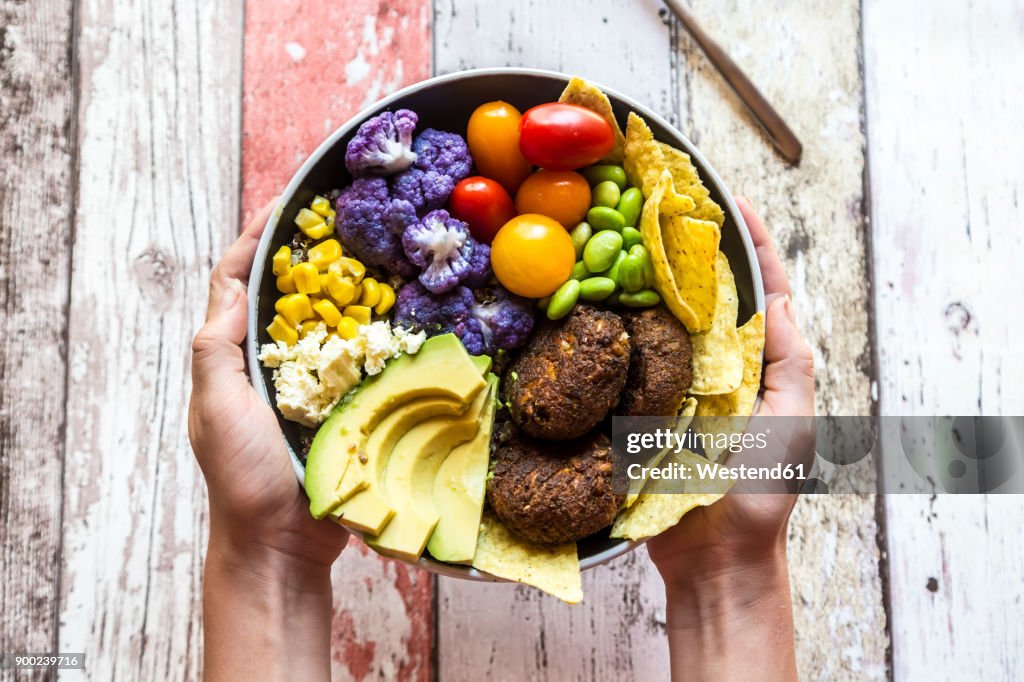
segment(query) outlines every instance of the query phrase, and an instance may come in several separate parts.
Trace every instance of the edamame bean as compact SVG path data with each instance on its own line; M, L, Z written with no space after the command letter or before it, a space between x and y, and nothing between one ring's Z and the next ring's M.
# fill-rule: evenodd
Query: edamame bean
M649 251L642 244L635 245L629 249L629 255L638 259L642 266L643 277L644 285L640 288L649 288L653 286L654 278L654 274L653 263Z
M610 208L615 208L620 199L620 191L618 185L611 181L604 181L597 184L592 191L592 206L602 206Z
M546 310L550 300L550 295L537 300L536 304L538 308L542 311Z
M612 230L619 232L624 227L625 223L623 216L614 209L606 206L595 206L588 211L587 216L587 222L589 222L595 231Z
M642 260L639 257L629 254L622 262L619 269L618 283L626 293L634 293L639 291L644 288L644 272Z
M635 245L642 244L643 239L641 232L634 227L627 226L623 228L621 233L623 237L623 248L627 251Z
M569 232L571 237L577 260L581 257L585 246L593 234L593 230L589 224L585 222L580 222Z
M616 256L612 266L605 271L602 275L613 280L618 287L619 281L619 271L622 261L629 255L624 251L620 251Z
M651 289L644 289L634 293L622 293L619 297L619 302L624 305L630 307L649 307L658 304L661 299L657 292Z
M620 304L619 300L622 292L616 291L606 298L604 302L608 305L615 306Z
M600 231L588 241L584 249L583 260L588 271L595 274L611 267L621 249L622 243L622 236L614 231Z
M642 192L637 188L633 187L622 192L615 209L623 216L625 226L635 227L640 216L644 202Z
M579 261L574 265L569 279L580 281L589 278L591 274L583 261Z
M552 320L557 320L569 314L579 298L581 285L579 281L570 279L558 288L551 296L546 311L547 317Z
M597 276L586 279L580 283L580 298L587 301L599 301L603 300L613 293L616 287L616 283L610 278Z
M620 191L625 190L627 183L627 178L624 170L621 166L613 165L595 165L583 169L580 171L587 180L591 186L593 186L605 181L610 181L615 183Z

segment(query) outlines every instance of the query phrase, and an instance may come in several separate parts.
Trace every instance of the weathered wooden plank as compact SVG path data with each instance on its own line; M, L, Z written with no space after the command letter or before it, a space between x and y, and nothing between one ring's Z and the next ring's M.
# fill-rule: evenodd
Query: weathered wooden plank
M0 652L51 652L58 619L56 607L60 581L61 506L66 356L65 341L71 237L68 208L73 192L72 110L73 96L68 48L72 29L72 3L68 0L29 3L0 2L0 263L0 576ZM13 679L13 671L2 671L0 678Z
M792 276L802 322L815 349L819 375L818 409L847 414L870 413L871 361L867 315L868 299L862 206L863 151L858 5L852 2L771 3L740 7L734 1L701 8L699 17L713 35L717 35L801 135L806 148L804 165L791 170L779 160L708 62L670 20L659 18L657 3L478 3L436 8L435 67L442 72L473 66L530 65L578 72L637 97L663 112L696 142L732 188L750 195L776 234ZM491 676L514 679L521 673L546 679L611 678L663 679L667 676L661 630L656 626L641 629L624 612L637 608L644 623L657 623L664 606L659 579L645 558L633 558L587 576L589 591L596 596L609 581L640 596L630 605L597 597L575 610L537 596L524 608L526 592L501 586L469 586L451 581L440 581L439 648L441 672L457 678ZM800 502L790 531L791 554L801 674L810 679L884 677L887 640L879 572L873 498L844 497ZM554 638L569 644L543 660L535 653ZM467 632L494 634L467 642ZM833 647L821 648L823 628ZM787 40L765 41L765 35L785 35ZM501 628L486 624L499 613ZM458 605L487 603L487 610Z
M1020 172L1024 149L1017 94L1024 88L1024 61L1020 7L1014 3L896 2L865 2L865 58L872 210L881 408L886 415L1019 414L1024 410L1022 327L1017 310L1024 295L1020 264L1024 258L1024 175ZM1024 673L1020 647L1024 637L1024 580L1015 568L1024 562L1024 548L1019 529L1019 497L890 496L885 500L891 589L894 675L897 679L1020 679Z
M242 3L182 0L157 4L86 0L78 2L80 98L78 121L80 172L77 194L69 335L70 366L60 651L85 651L92 679L198 679L201 661L200 581L206 522L205 488L191 455L186 434L190 340L204 315L210 267L237 232L240 110Z
M695 141L734 191L749 195L775 235L791 278L798 317L815 353L817 412L824 414L870 414L871 406L872 357L869 333L870 294L866 264L863 181L864 157L862 82L860 71L859 3L818 0L796 3L774 0L751 6L733 0L700 8L702 23L732 54L791 125L804 144L803 163L794 169L781 160L721 79L684 33L679 40L686 57L679 66L682 79L680 128ZM886 675L887 636L879 562L874 496L802 497L791 521L789 543L799 670L805 679L876 679ZM870 483L874 473L865 469L861 478Z
M438 662L441 679L546 680L637 679L650 680L667 679L667 645L664 632L664 600L662 582L642 550L584 576L585 602L574 608L528 588L440 579L438 585ZM555 69L575 73L633 95L669 117L675 109L669 29L653 3L623 3L610 0L553 2L530 0L526 2L476 2L438 3L435 8L435 71L443 73L466 68L513 65Z
M429 4L426 0L327 2L252 0L246 3L246 21L243 126L243 205L248 213L282 190L304 159L332 131L360 109L401 86L429 76ZM433 579L425 572L381 558L354 540L334 569L333 673L336 679L379 679L428 680L432 674Z

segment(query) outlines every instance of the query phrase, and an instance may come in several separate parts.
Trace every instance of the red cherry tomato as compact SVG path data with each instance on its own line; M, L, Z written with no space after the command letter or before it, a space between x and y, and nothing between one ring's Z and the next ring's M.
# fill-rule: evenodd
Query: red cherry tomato
M480 176L465 178L457 184L450 198L450 211L453 216L467 223L474 238L483 243L490 244L500 228L516 215L512 199L502 186L494 180Z
M594 164L609 153L614 145L614 136L611 126L596 112L578 105L555 102L533 107L523 114L520 124L519 148L524 158L532 164L551 170L570 170Z

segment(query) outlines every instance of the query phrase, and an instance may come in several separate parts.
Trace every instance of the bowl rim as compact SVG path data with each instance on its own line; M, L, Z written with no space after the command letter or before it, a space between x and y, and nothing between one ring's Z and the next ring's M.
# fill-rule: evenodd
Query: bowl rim
M573 75L553 70L522 67L490 67L463 70L436 76L407 86L366 106L336 129L310 154L288 182L268 220L258 246L247 289L248 316L245 349L250 381L260 397L273 407L258 358L257 298L262 280L264 263L284 208L299 189L314 166L345 136L374 112L385 109L406 96L441 84L499 75L520 75L567 82ZM766 308L763 284L755 248L746 223L725 183L692 141L657 112L615 89L587 79L613 100L618 99L647 120L654 121L677 138L676 140L695 161L695 165L718 190L723 200L725 211L736 224L752 276L755 312L764 312ZM490 582L513 582L480 571L470 566L437 561L425 555L414 564L436 574L467 580ZM621 540L601 551L580 559L580 570L585 571L624 555L645 543L645 539L635 541ZM285 440L292 466L300 485L304 488L304 467L289 443ZM352 532L361 539L361 533Z

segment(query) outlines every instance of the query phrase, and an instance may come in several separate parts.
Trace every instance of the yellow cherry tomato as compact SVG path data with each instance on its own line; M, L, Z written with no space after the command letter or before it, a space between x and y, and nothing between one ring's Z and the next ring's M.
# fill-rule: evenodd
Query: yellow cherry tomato
M542 169L531 175L522 183L516 195L515 202L516 211L520 214L537 213L553 218L567 228L571 228L583 220L590 206L591 200L591 191L588 181L580 174L573 171L555 171Z
M470 117L467 128L467 142L474 162L480 175L495 180L513 196L523 181L532 171L532 167L523 157L519 149L519 126L521 114L514 106L502 101L492 101L479 106Z
M540 298L550 295L569 278L575 263L575 252L572 241L567 231L555 219L539 214L524 214L511 219L499 230L491 246L491 263L493 271L501 284L514 293L530 298Z

